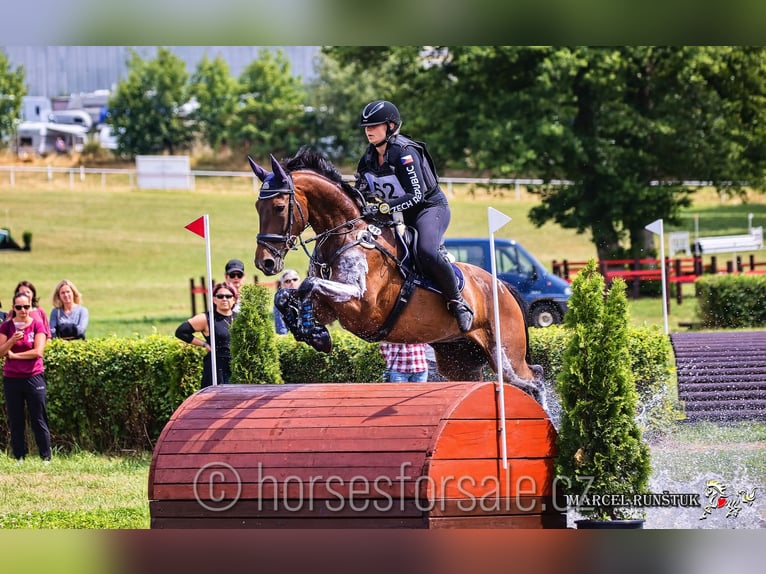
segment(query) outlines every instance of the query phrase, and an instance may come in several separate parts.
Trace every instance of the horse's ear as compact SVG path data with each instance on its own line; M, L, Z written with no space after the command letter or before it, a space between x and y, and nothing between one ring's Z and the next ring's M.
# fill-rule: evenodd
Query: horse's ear
M250 164L252 170L262 183L265 179L269 175L267 171L260 166L248 155L248 160Z
M289 182L289 177L281 165L271 153L270 156L272 167L272 172L281 179L282 182Z

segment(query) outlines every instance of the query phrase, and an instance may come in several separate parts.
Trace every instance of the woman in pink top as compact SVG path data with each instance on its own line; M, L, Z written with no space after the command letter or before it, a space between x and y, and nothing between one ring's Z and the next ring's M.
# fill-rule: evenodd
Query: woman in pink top
M32 316L40 318L44 326L47 337L49 340L51 337L51 332L49 324L49 320L45 310L41 307L39 307L37 293L35 286L29 281L23 280L18 283L14 291L14 294L19 293L25 294L30 298L32 306Z
M46 406L46 383L44 377L43 355L48 336L41 320L37 317L33 317L32 300L27 294L17 293L14 297L9 317L0 324L0 357L5 357L3 368L3 386L11 437L11 445L14 457L19 461L27 455L27 447L25 437L25 405L28 410L32 428L40 457L45 461L49 461L51 456L51 445Z

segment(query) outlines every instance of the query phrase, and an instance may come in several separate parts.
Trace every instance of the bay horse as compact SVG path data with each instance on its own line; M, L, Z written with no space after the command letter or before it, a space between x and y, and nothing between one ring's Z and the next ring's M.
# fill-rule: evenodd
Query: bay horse
M332 344L324 325L337 320L343 328L368 341L384 340L395 343L429 343L434 349L439 372L450 381L481 381L483 367L488 364L497 374L492 276L480 267L462 263L455 264L465 279L462 294L475 313L471 331L461 333L441 294L423 287L421 280L414 283L403 261L405 249L389 216L370 222L361 217L362 197L324 156L304 147L283 165L271 155L271 173L248 157L252 170L262 183L256 203L260 226L254 260L255 266L269 277L281 272L287 252L300 244L309 256L309 272L298 290L279 290L274 301L283 312L295 337L329 353ZM545 401L541 367L529 364L527 327L520 297L499 281L498 300L502 324L501 347L503 381L519 387L541 403ZM305 241L302 234L310 226L316 235ZM308 315L297 316L299 308L310 309ZM313 253L308 253L308 243L315 243Z

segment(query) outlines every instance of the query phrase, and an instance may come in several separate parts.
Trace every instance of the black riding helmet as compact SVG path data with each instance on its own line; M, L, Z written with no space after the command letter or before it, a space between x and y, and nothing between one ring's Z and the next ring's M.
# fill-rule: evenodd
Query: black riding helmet
M385 140L379 144L387 143L390 138L401 126L402 122L398 108L390 102L385 100L376 100L367 104L362 111L361 114L359 126L363 127L387 123L387 128ZM390 122L395 124L395 128L391 129Z

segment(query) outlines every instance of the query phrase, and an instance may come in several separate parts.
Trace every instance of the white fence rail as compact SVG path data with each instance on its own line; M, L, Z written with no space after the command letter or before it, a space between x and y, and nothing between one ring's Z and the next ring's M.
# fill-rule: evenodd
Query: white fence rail
M53 181L56 175L68 176L70 189L76 188L78 182L85 182L87 175L96 175L101 177L101 187L106 187L108 175L118 175L127 176L129 180L129 188L137 188L137 170L133 168L126 169L110 168L62 167L0 166L0 174L5 172L8 176L0 178L0 188L3 188L3 180L7 181L13 189L16 185L16 174L33 173L43 174L49 181ZM566 180L552 180L546 183L543 179L531 178L477 178L455 177L439 177L440 182L445 192L451 195L455 184L474 184L504 186L514 186L516 198L520 200L522 187L547 185L564 186L572 183ZM195 189L197 178L212 177L218 178L225 177L240 178L245 177L253 179L254 191L259 190L260 182L251 171L221 171L191 170L191 190ZM712 185L709 181L680 181L683 186L694 187L702 187ZM345 181L354 181L353 176L343 175ZM660 185L659 181L651 181L650 185Z

